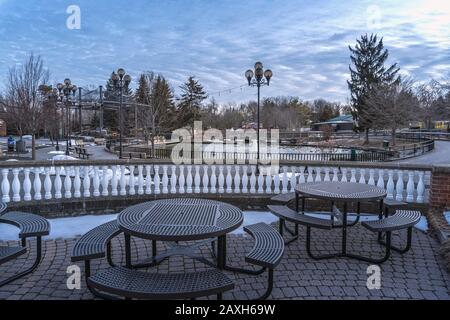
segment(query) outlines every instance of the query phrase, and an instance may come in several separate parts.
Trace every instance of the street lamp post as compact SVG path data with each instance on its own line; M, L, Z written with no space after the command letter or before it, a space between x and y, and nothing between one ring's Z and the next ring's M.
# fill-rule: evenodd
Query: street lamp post
M125 73L125 71L123 68L119 68L116 73L112 74L111 78L113 82L114 86L118 86L120 90L119 116L119 158L122 159L123 148L122 143L123 121L123 116L122 112L123 104L123 88L128 86L130 84L131 80L131 76Z
M260 138L259 134L260 128L260 88L265 85L269 86L271 78L273 74L270 68L264 71L262 62L256 62L254 67L254 71L250 69L245 72L245 76L248 81L248 85L251 86L257 87L257 166L259 165L260 159Z
M63 121L65 121L65 125L63 125L64 133L66 140L66 149L65 154L70 155L69 147L70 133L70 112L71 94L74 98L77 90L77 86L72 84L70 79L66 78L63 83L59 83L57 86L59 93L59 97L61 102L65 101L66 107L66 113L65 118L63 115Z

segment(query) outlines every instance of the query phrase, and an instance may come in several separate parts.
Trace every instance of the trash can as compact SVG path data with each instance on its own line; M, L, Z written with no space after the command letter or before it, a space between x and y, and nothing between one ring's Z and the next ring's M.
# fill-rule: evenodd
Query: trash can
M351 161L356 161L356 150L353 148L351 148Z
M8 147L8 152L13 152L15 151L15 147L16 143L14 138L11 136L9 136L8 139L7 143Z
M383 147L384 149L388 149L389 147L389 141L385 140L383 140Z
M16 151L19 153L25 153L26 151L26 142L24 140L20 140L16 142Z

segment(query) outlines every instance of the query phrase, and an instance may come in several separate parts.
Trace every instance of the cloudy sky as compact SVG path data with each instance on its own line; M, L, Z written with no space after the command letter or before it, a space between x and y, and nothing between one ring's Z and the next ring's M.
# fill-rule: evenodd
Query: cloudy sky
M256 90L245 86L244 72L259 59L274 73L270 88L263 88L263 96L294 95L308 100L321 97L345 103L348 96L347 85L349 57L348 45L352 45L361 34L374 32L384 37L385 46L390 50L390 62L398 62L403 72L419 80L438 79L450 70L450 0L359 1L318 0L314 1L284 0L163 0L155 1L135 0L131 1L83 0L58 1L0 0L0 88L4 86L8 67L21 63L30 52L41 55L51 72L52 83L57 83L68 77L79 86L104 84L106 79L113 70L123 66L135 80L141 71L150 70L161 73L169 79L175 90L190 75L196 76L215 99L222 103L246 101L255 97ZM81 10L80 29L69 29L66 23L71 14L66 12L70 5L77 5Z

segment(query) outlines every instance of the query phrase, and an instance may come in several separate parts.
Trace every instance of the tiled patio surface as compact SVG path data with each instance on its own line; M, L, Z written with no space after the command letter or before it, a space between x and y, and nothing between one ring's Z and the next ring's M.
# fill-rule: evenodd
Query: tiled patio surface
M270 299L450 299L450 274L445 270L443 262L437 252L439 245L435 239L417 230L414 231L412 250L403 256L394 252L390 260L381 265L381 289L370 290L366 287L368 263L345 258L317 261L308 257L305 249L304 228L300 227L301 239L287 246L283 260L275 271L275 287ZM70 256L75 239L44 240L44 259L35 272L6 286L0 288L0 299L93 299L92 294L87 290L84 281L80 290L69 290L66 285L67 267L71 265ZM255 276L227 273L236 283L235 289L225 294L224 299L250 299L262 294L266 286L266 274ZM380 255L381 251L376 241L376 235L358 226L350 229L348 251L362 254L370 252ZM250 236L230 235L227 244L228 264L236 266L245 266L244 257L253 245ZM167 260L151 271L166 272L180 272L204 269L205 266L188 258L176 256ZM340 229L331 232L325 231L313 230L313 241L316 252L340 249ZM0 266L0 279L32 262L32 256L24 256L17 260ZM133 238L133 259L147 257L151 251L151 242ZM121 252L123 240L121 236L113 241L113 260L117 263L123 263ZM106 260L96 260L91 267L93 273L107 267ZM202 250L205 257L210 253L207 245ZM164 250L164 244L159 244L159 251ZM393 243L397 243L399 239L395 237Z

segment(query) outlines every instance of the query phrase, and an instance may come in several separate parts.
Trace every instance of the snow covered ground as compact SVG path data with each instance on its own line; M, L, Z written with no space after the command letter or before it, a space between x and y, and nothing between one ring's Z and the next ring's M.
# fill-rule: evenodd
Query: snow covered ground
M72 238L85 233L95 227L99 225L110 221L116 219L117 214L110 214L106 215L90 215L75 217L49 219L51 227L51 234L47 238L55 239L58 238ZM269 212L253 211L244 211L244 222L241 227L233 232L235 234L243 234L243 226L260 222L271 223L277 221L277 218ZM0 224L0 240L18 240L18 230L16 227L4 224ZM425 217L422 217L420 222L415 227L423 231L427 231L428 227L427 222ZM377 219L377 216L372 215L368 216L362 216L360 221L364 221ZM322 214L314 214L314 216L329 220L329 215L324 213ZM450 212L446 212L446 217L450 224ZM353 220L353 216L348 219Z

